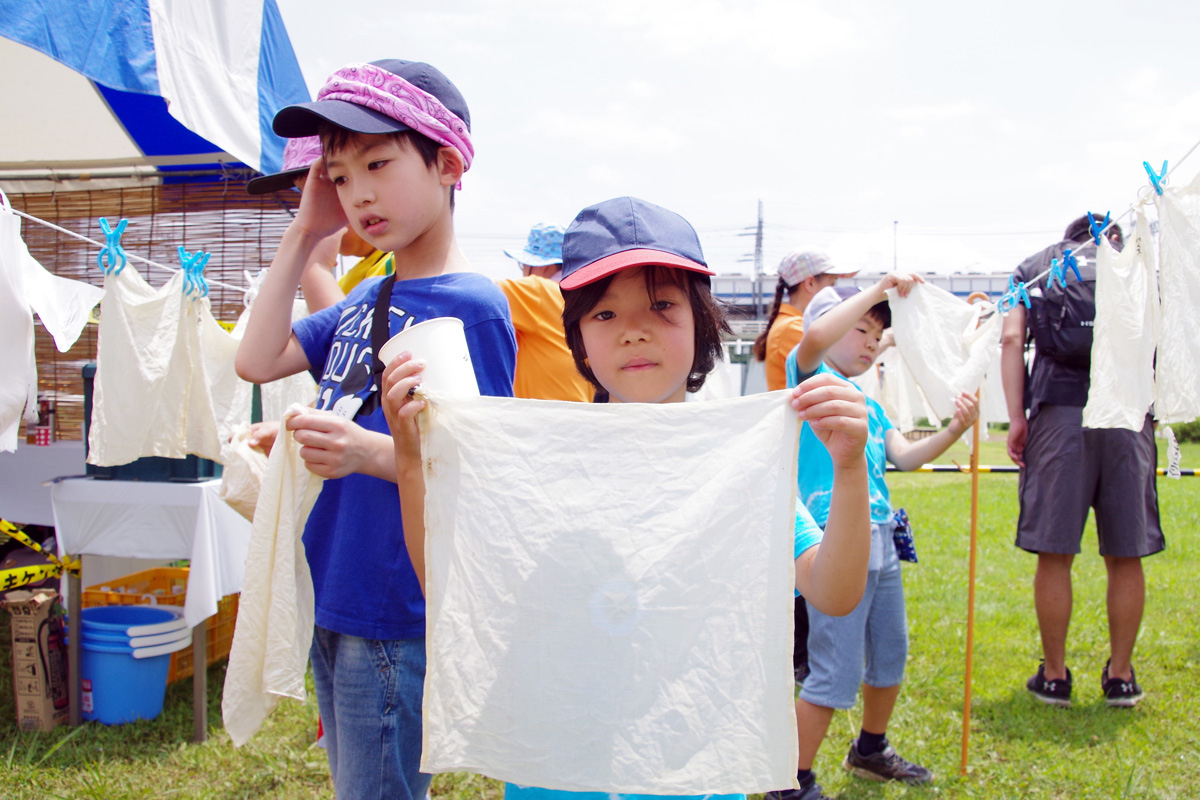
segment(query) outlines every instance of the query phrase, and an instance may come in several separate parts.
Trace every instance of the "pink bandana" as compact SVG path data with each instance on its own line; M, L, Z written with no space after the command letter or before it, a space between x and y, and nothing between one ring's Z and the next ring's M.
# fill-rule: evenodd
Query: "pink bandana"
M318 136L289 139L284 149L282 171L287 172L302 169L306 169L322 156L322 146Z
M469 133L464 122L442 104L437 98L391 72L371 64L358 64L341 68L334 73L318 93L317 100L339 100L370 108L406 125L415 131L442 145L457 149L464 160L464 171L469 169L474 152Z

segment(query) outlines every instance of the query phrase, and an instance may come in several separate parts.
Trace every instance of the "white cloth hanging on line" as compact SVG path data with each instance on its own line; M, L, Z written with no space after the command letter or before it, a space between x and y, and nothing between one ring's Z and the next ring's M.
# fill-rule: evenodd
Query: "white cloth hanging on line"
M697 403L592 405L491 397L432 399L432 411L422 416L426 493L427 654L422 771L433 773L468 770L524 785L566 790L669 794L756 792L793 785L797 758L791 658L793 610L797 421L785 391Z
M1141 432L1154 398L1154 356L1159 302L1157 281L1150 256L1151 240L1144 209L1138 208L1134 235L1119 254L1104 237L1097 250L1096 267L1095 311L1088 397L1083 412L1083 426L1087 428L1122 428Z
M237 422L249 423L251 387L235 375L232 362L238 344L212 317L209 299L193 299L182 294L184 275L180 271L155 290L132 268L106 276L99 337L92 423L89 438L89 463L105 466L121 465L146 456L181 458L189 454L219 461L222 445L230 439Z
M103 294L102 290L84 282L58 277L49 272L31 256L20 235L20 219L9 210L6 199L0 199L0 452L16 451L22 418L32 421L37 415L37 379L33 312L37 313L45 329L51 334L59 351L66 352L75 343L87 321L89 313Z
M979 324L980 317L990 306L970 304L939 287L924 283L915 286L906 298L901 298L895 289L887 291L892 315L892 327L897 347L925 397L940 420L952 417L955 412L954 398L962 392L973 393L980 387L988 370L999 357L1001 322L999 314L993 314Z
M282 427L270 455L256 509L246 560L246 570L222 698L223 723L235 746L241 746L255 734L283 696L302 701L306 700L305 675L315 616L314 591L302 541L305 524L324 481L309 471L299 453L300 448L292 433ZM298 413L321 413L295 405L284 414L283 421Z
M1155 382L1155 418L1165 424L1190 421L1200 417L1200 314L1196 313L1200 305L1200 174L1189 184L1182 187L1164 187L1162 196L1155 196L1159 221L1159 293L1161 302Z

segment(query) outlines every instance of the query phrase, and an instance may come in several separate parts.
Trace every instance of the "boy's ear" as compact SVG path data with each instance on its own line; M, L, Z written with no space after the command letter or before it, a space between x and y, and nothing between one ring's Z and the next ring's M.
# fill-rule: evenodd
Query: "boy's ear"
M439 173L440 183L445 186L454 186L460 181L465 170L465 165L461 154L456 148L445 146L439 148L436 165Z

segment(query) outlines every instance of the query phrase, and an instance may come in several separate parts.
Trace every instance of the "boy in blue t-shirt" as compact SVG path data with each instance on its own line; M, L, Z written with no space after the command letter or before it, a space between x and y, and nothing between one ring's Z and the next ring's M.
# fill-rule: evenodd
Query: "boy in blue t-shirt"
M422 700L425 665L425 602L405 545L392 442L380 403L381 365L373 354L390 336L418 322L437 317L461 318L481 394L511 397L516 348L506 300L490 280L471 271L455 241L453 223L454 190L473 158L467 104L455 86L435 68L419 62L387 60L340 68L312 102L285 107L274 118L274 131L287 137L321 136L323 156L309 170L298 213L283 237L254 306L235 362L240 376L260 384L308 369L319 382L315 408L287 420L309 469L326 479L302 535L315 597L315 626L310 654L330 767L337 797L381 797L420 800L426 796L431 776L420 773ZM298 284L317 244L347 225L377 250L394 253L394 274L361 282L344 300L293 324L290 312Z
M830 617L809 605L810 625L808 645L810 674L806 677L796 707L799 737L799 789L774 794L790 800L820 800L824 795L812 772L813 761L826 734L835 709L851 709L861 682L863 697L863 720L861 734L851 744L843 767L861 777L918 784L932 781L932 772L899 756L887 741L886 731L903 676L908 644L900 566L892 536L895 523L885 478L887 460L902 470L913 470L944 452L978 417L977 399L965 393L956 398L956 414L947 429L912 444L893 427L879 403L867 398L869 434L866 450L869 477L872 537L867 586L861 603L846 617ZM815 374L825 372L849 379L862 374L875 363L884 329L890 326L890 313L885 292L893 287L904 297L921 278L914 275L892 274L864 291L854 287L827 287L812 299L804 317L805 336L788 356L786 366L789 387ZM798 477L799 496L820 526L828 518L832 471L829 455L806 423L801 431Z

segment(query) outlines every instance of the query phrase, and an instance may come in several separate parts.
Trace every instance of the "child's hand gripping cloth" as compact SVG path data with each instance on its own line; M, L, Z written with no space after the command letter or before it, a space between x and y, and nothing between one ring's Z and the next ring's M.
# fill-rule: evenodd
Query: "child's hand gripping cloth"
M1136 236L1118 254L1104 238L1097 251L1095 299L1096 303L1091 356L1089 391L1083 413L1083 426L1087 428L1122 428L1141 432L1154 397L1154 365L1156 320L1159 304L1157 280L1144 249L1150 246L1149 226L1143 211L1139 209L1136 222Z
M470 771L519 784L562 790L679 795L758 792L794 785L797 760L792 657L797 420L784 391L702 403L595 405L486 397L439 399L421 416L426 487L427 643L422 772Z
M962 392L973 393L979 389L989 368L1000 356L1001 317L996 313L977 325L985 306L968 304L941 288L926 283L916 285L906 298L901 298L895 290L888 291L894 337L898 348L914 378L939 419L951 418L955 412L954 398Z
M44 327L53 337L59 352L65 352L75 343L91 311L104 291L89 284L56 276L45 270L29 253L20 235L20 219L0 203L0 451L15 451L18 443L20 424L23 414L29 419L37 419L37 385L33 312L38 314Z
M1191 421L1200 416L1200 314L1195 313L1200 304L1200 175L1188 185L1180 188L1168 187L1163 189L1163 195L1155 197L1159 220L1159 255L1161 310L1155 381L1155 418L1165 424Z
M89 462L102 466L121 465L145 456L181 458L191 454L219 461L222 444L229 440L235 423L250 421L250 385L236 377L233 366L237 343L212 317L208 298L195 300L182 294L182 271L155 290L132 268L106 277L98 346L92 426L89 437Z
M259 729L266 718L285 695L304 702L306 695L304 679L314 622L314 597L312 583L301 538L305 523L324 481L307 469L291 432L282 428L268 459L267 472L257 504L247 556L244 581L222 698L222 713L225 727L236 747L246 743ZM283 422L298 413L317 413L294 405L284 416Z

